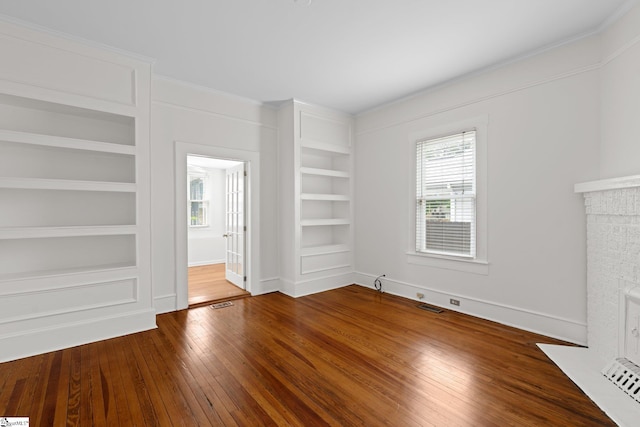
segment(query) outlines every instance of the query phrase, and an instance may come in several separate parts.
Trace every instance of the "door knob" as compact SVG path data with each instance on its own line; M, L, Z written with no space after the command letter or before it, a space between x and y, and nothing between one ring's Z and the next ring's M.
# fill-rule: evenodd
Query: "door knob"
M230 234L223 234L222 238L223 237L226 237L224 238L230 237Z

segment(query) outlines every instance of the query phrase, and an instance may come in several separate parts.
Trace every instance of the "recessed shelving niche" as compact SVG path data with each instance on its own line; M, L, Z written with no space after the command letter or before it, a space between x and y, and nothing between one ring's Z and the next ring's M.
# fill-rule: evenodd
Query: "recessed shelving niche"
M134 118L4 94L0 94L0 234L0 293L3 282L35 278L52 274L63 275L136 266L136 154Z

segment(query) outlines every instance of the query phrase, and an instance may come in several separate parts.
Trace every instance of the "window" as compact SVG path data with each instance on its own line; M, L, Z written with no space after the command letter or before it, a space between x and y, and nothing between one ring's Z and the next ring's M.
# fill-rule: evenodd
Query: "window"
M416 143L416 252L471 258L476 258L476 131L472 130L437 138L421 140Z
M192 227L203 227L208 226L208 213L209 203L207 195L207 179L206 175L199 175L190 174L188 178L188 192L189 198L188 202L189 216L189 225Z

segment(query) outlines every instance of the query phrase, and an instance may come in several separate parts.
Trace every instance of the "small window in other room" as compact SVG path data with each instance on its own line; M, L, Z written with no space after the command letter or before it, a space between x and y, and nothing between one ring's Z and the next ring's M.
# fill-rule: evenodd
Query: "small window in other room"
M188 179L188 190L189 198L188 202L189 218L189 227L204 227L208 226L208 213L209 205L207 188L208 184L207 176L204 174L189 174Z
M470 258L476 258L476 132L472 130L442 137L418 141L416 147L416 252Z

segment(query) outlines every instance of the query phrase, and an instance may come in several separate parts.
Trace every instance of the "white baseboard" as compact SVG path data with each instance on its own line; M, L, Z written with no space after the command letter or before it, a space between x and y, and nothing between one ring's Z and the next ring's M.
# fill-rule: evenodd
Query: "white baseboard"
M221 264L225 264L225 259L220 259L222 260L210 260L200 261L188 262L188 267L202 266L207 265Z
M299 297L343 287L354 283L354 277L352 272L335 275L295 282L281 279L281 287L280 291L285 294L292 297Z
M176 293L162 296L154 297L154 306L156 314L160 314L169 312L176 311L177 303L177 298Z
M277 277L273 278L261 279L256 288L251 290L251 294L255 296L256 295L260 295L280 291L280 279Z
M449 293L395 280L385 277L383 281L383 291L395 295L418 301L416 293L423 293L424 297L420 302L428 303L449 310L459 312L550 337L586 346L587 338L587 328L586 323L579 322L529 310ZM355 283L365 287L374 288L373 282L377 276L358 272L354 274ZM460 301L460 306L452 306L449 301L451 297Z
M138 311L79 322L58 325L0 337L0 347L3 351L0 355L0 362L5 362L48 352L54 351L143 331L156 328L155 317L155 310L151 308Z
M154 307L157 314L161 314L176 311L177 309L177 297L175 293L173 294L163 295L154 297ZM261 279L256 288L251 290L251 295L260 295L280 291L280 279L276 277L276 278Z

